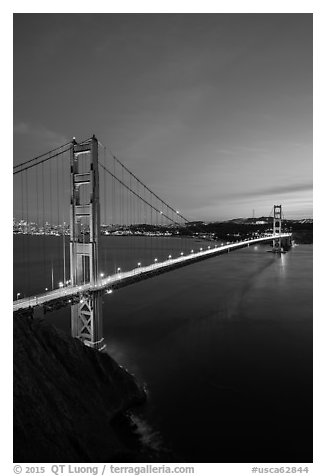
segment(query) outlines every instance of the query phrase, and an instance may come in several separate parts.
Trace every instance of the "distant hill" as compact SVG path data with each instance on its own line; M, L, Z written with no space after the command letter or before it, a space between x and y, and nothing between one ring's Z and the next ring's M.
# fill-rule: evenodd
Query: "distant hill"
M210 223L215 224L224 223L237 224L260 224L259 222L273 223L273 217L260 216L262 217L252 218L241 218L243 217L220 221L214 221ZM311 224L313 223L313 219L309 218L310 219L289 219L283 218L283 222L290 223Z
M224 221L223 223L243 224L254 224L258 222L272 222L273 218L271 217L267 217L261 216L263 217L253 218L236 218Z

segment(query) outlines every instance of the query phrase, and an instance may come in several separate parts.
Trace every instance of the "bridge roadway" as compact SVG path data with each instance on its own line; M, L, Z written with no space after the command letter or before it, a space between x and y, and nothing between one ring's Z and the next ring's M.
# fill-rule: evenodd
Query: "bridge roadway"
M67 286L30 297L20 299L13 301L13 311L15 312L21 309L25 309L29 307L33 308L40 305L64 299L67 299L67 306L69 303L69 298L80 295L84 293L98 291L108 289L110 290L122 287L127 285L185 265L220 254L259 243L268 242L276 238L283 238L290 237L292 233L284 233L276 235L267 235L263 237L252 239L248 239L241 242L231 243L220 246L215 246L212 248L187 255L169 259L162 262L158 262L142 267L138 267L129 271L121 272L99 280L96 286L89 283L77 286Z

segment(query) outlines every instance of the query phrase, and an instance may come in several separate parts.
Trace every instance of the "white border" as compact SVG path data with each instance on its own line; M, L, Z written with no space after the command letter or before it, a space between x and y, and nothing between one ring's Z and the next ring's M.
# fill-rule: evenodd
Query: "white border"
M66 1L58 0L52 3L42 1L15 1L1 7L1 73L2 112L1 116L4 146L2 150L2 184L3 188L2 219L2 232L1 241L3 254L1 280L1 287L6 303L2 308L1 316L4 323L1 342L1 373L3 381L2 392L7 394L1 400L1 451L1 466L4 474L12 474L12 341L11 301L12 291L12 129L12 97L13 93L12 60L12 12L39 13L96 13L139 12L233 13L314 13L314 201L315 235L314 254L317 258L314 263L314 415L314 461L309 474L326 475L325 449L326 445L325 431L326 425L325 358L326 322L325 301L323 294L325 278L325 253L323 244L325 228L322 206L326 203L321 182L325 180L325 100L326 77L325 73L326 27L324 3L320 1L237 1L194 2L184 1L144 2L140 1L116 2L98 2ZM254 464L196 464L196 474L246 475ZM266 463L257 466L270 466ZM282 464L272 466L286 466Z

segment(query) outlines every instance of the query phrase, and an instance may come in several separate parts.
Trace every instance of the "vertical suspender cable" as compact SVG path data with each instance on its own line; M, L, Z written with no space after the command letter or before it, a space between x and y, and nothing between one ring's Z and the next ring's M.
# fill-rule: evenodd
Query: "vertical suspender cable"
M153 238L155 229L155 225L156 221L155 222L155 217L153 217L153 197L151 193L149 193L150 199L150 203L151 207L150 208L150 227L151 239L150 237L151 245L151 260L153 263L155 255L154 251L153 240Z
M27 270L28 282L29 286L31 286L30 271L31 260L30 259L30 236L29 238L30 230L30 226L29 219L30 221L29 212L29 205L28 184L28 171L26 171L25 180L26 178L26 207L27 213L26 217L27 227L27 236L26 234L27 242Z
M45 205L44 200L45 202L44 191L44 186L45 188L44 179L44 163L42 163L42 210L43 230L43 255L43 278L45 281L46 275L45 256Z
M53 178L52 169L52 161L50 161L49 168L50 168L49 173L49 182L50 202L50 217L51 229L54 224L53 201L54 203L52 191L52 182ZM51 256L51 277L52 279L53 269L54 263L56 262L55 257L56 252L55 241L52 248L51 244L52 246L52 237L53 236L49 237L49 253Z
M116 186L114 178L112 178L113 182L113 188L112 186L113 195L112 199L113 209L113 220L114 226L116 223L116 202L115 198L116 190ZM113 160L114 177L115 176L116 176L115 160Z
M125 224L124 215L124 190L121 184L121 210L122 222L120 222L124 225ZM123 183L124 181L124 171L122 167L121 168L121 174L122 178L121 179Z
M81 225L81 229L83 242L83 248L85 245L86 219L84 221L82 216L80 220ZM85 285L86 281L86 270L87 260L85 256L83 254L82 262L83 260L83 282ZM81 172L85 171L86 167L86 158L85 154L82 154L81 158L82 158L81 162L82 170L78 171ZM84 197L83 188L79 186L79 196L80 200L79 203L84 203Z
M103 183L104 203L104 220L105 228L103 229L107 230L108 223L107 216L107 188L106 184L107 180L106 179L106 175L102 172L101 174L103 178ZM107 240L106 233L103 238L104 248L105 272L107 273ZM106 149L104 146L104 163L106 166ZM105 236L105 241L104 239Z
M148 231L147 224L147 209L144 201L144 219L145 227L144 227L146 232ZM143 187L143 198L146 199L145 191L145 187ZM147 240L147 235L145 232L145 244Z
M61 195L59 192L59 163L57 158L56 163L57 187L57 193L56 191L57 197L57 231L59 232L60 225L61 207ZM61 251L61 241L59 237L55 237L57 238L58 246L58 261L60 276L62 276L63 282L65 285L64 274L64 269L62 275L61 272L62 254ZM63 269L65 265L62 265ZM58 159L61 160L61 157Z
M27 294L27 268L25 264L26 258L26 251L25 234L26 228L25 230L24 209L24 173L21 173L21 196L22 202L21 206L22 214L22 228L23 232L22 237L23 260L24 265L23 270L23 276L24 296L26 292Z
M62 230L61 228L62 233L62 237L63 255L64 278L64 283L66 283L66 253L65 232L65 192L64 173L65 155L63 155L63 160L61 163L61 183L63 188L62 193L63 202L62 223Z
M164 245L163 234L163 222L162 217L164 216L160 212L160 235L161 233L160 240L160 245L161 258L163 255L163 249ZM162 212L163 212L164 208L164 206L162 202L161 203L161 208L160 206L161 212Z
M136 267L136 265L134 263L134 257L135 259L134 252L134 248L135 242L134 237L135 239L134 233L134 229L132 225L133 221L133 216L132 195L130 191L129 194L129 202L130 216L129 227L131 233L133 233L129 235L131 241L132 259L132 268ZM130 174L129 175L129 181L130 189L132 189L132 178Z
M36 181L35 179L36 197L36 226L39 234L40 228L39 217L38 202L39 198L38 197L38 167L35 167ZM37 244L39 241L39 236L37 236Z
M36 167L36 224L38 231L39 229L39 205L38 188L38 167Z
M113 216L112 221L113 219L113 225L114 225L112 229L114 232L116 229L116 185L115 180L112 176L112 204ZM112 272L115 273L116 263L116 258L114 257L113 269ZM116 176L115 164L115 160L113 158L113 164L114 176ZM114 241L116 240L112 240L112 243L116 242Z

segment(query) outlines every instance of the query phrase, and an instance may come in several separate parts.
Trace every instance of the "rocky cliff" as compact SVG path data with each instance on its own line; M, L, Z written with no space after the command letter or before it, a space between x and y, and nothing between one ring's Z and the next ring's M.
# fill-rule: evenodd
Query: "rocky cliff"
M46 320L33 320L27 317L14 317L14 462L85 462L122 461L129 451L114 425L114 419L129 408L144 401L145 395L131 376L114 361L109 355L95 351L46 323Z

